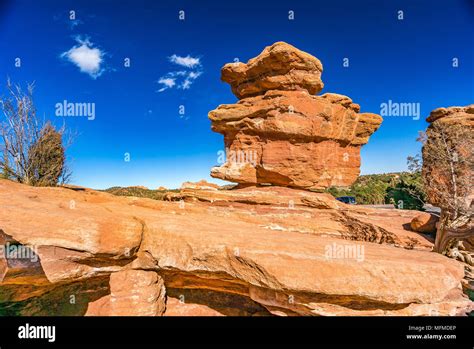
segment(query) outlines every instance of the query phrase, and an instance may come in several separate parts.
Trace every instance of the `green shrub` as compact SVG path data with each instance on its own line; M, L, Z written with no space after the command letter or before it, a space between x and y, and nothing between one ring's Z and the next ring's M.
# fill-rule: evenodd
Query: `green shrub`
M421 173L402 172L398 173L365 175L359 177L355 183L348 188L340 188L332 187L325 190L335 197L344 196L351 196L355 197L358 204L373 205L384 204L388 204L392 203L396 205L402 200L404 209L415 209L419 210L423 207L425 195L422 189Z

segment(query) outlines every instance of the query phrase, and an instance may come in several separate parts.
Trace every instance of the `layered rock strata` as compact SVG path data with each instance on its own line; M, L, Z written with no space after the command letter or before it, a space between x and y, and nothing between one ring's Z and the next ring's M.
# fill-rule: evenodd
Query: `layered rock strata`
M356 180L360 172L360 148L367 143L371 134L377 130L383 120L379 115L370 113L360 113L360 107L348 97L332 93L314 96L321 91L323 84L321 80L322 64L318 59L283 42L278 42L267 48L258 56L247 63L229 63L222 68L222 80L230 84L234 93L240 100L234 104L221 105L209 113L213 131L223 134L227 156L224 164L211 170L212 177L248 185L269 184L307 189L320 189L332 186L348 186Z
M426 131L426 137L422 152L423 156L423 167L422 172L427 190L427 200L432 204L441 208L441 216L437 228L434 250L465 263L467 274L465 285L474 300L474 159L474 104L466 106L457 106L445 108L439 108L432 111L426 121L430 123Z
M184 189L180 197L169 196L175 201L158 201L144 198L122 197L80 188L34 188L0 179L0 225L4 245L26 246L37 254L37 260L21 261L18 254L4 256L1 262L0 313L14 315L329 315L461 315L470 311L472 304L462 293L461 287L464 271L461 263L430 251L433 245L429 237L404 230L416 213L358 208L343 204L326 195L284 188L257 188L226 191L211 189Z

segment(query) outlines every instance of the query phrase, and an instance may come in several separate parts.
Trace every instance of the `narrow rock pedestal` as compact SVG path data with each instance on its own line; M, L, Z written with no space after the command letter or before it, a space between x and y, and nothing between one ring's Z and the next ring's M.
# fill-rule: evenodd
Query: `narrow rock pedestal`
M124 270L110 275L110 294L95 301L90 303L86 315L93 316L160 316L164 313L166 305L165 296L166 292L163 280L158 274L152 271L134 270Z

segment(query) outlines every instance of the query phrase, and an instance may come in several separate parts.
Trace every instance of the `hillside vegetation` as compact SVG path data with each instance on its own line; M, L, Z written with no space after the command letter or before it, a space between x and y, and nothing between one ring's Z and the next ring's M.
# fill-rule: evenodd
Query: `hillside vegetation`
M170 190L166 189L162 190L154 190L142 187L134 186L130 187L112 187L103 191L119 196L128 196L143 197L158 200L162 200L166 192L179 192L179 190Z
M425 201L425 194L422 188L422 180L420 172L402 172L396 173L365 175L360 176L355 183L348 188L341 188L331 187L326 190L335 197L346 196L351 196L355 197L358 204L376 205L379 204L394 204L395 207L406 209L414 209L421 210Z
M413 209L422 210L425 200L425 194L422 188L421 172L403 172L397 173L366 175L360 176L355 183L348 188L342 188L332 187L325 190L335 197L346 196L351 196L355 197L358 204L374 205L383 204L392 204L396 207L403 209ZM154 190L138 186L130 187L112 187L103 191L120 196L127 196L144 197L157 200L162 200L166 192L179 192L179 189L167 190ZM220 190L229 190L234 186L223 186Z

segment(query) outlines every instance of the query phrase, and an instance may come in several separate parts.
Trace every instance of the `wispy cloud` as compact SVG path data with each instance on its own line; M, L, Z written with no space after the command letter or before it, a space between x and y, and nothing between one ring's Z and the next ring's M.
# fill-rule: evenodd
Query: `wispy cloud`
M83 39L79 36L75 38L77 44L67 51L62 53L60 56L63 59L65 59L74 64L79 68L81 72L88 74L91 78L95 79L102 75L105 70L104 65L104 61L105 51L93 46L95 45L87 38Z
M185 89L189 89L194 81L194 80L198 78L202 73L201 71L196 72L190 71L192 72L189 72L183 82L181 83L180 88Z
M200 66L200 58L198 57L193 57L189 55L185 57L179 56L175 54L173 54L173 55L169 57L170 62L174 63L175 64L183 66L187 68L191 68L191 69L195 67Z
M78 26L84 23L84 22L78 19L73 19L75 20L69 20L68 24L69 24L70 29L73 30Z
M201 62L199 57L193 57L189 55L184 57L174 54L168 58L170 62L181 66L190 69L186 70L173 71L169 72L163 76L157 81L161 86L157 92L162 92L168 89L175 88L184 90L189 89L194 82L202 73L202 67Z
M162 84L163 87L158 90L158 92L162 92L167 89L169 88L173 88L176 84L176 79L171 77L163 77L158 80L159 85L160 84Z

